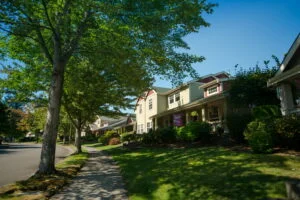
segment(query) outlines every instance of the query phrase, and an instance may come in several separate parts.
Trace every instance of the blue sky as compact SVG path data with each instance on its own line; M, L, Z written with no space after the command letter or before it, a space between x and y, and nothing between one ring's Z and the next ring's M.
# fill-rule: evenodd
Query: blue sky
M198 33L191 34L184 39L191 48L188 52L192 54L200 55L206 58L204 62L195 64L194 67L200 75L204 75L221 71L229 72L234 76L234 66L239 63L239 67L247 68L255 66L257 62L261 63L265 60L270 60L272 55L277 56L282 61L283 57L300 31L300 0L207 0L219 4L212 15L206 15L205 18L212 26L200 29ZM157 80L154 85L164 87L171 87L170 81L166 80Z

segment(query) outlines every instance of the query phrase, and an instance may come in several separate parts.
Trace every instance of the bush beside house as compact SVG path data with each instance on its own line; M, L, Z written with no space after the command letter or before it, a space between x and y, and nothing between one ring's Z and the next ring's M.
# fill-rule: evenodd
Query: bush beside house
M286 148L300 150L300 116L295 114L291 115L285 116L284 117L276 119L274 125L276 133L278 140L277 139L279 145Z
M112 144L116 144L116 143L119 144L120 142L120 135L116 132L112 130L113 131L108 131L103 135L99 137L98 142L102 143L103 145L107 145L111 143ZM117 142L118 140L118 143Z

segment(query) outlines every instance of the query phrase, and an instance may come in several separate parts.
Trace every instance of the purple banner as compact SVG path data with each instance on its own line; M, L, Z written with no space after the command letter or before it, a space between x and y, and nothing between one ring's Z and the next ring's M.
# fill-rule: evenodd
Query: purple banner
M181 113L179 114L173 114L173 125L176 126L183 126L184 124L183 118L183 114Z

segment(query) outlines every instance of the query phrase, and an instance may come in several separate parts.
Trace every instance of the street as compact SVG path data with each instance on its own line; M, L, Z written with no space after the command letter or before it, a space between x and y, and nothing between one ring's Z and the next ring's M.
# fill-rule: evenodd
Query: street
M41 148L41 144L28 144L20 143L22 144L14 143L7 146L3 145L0 149L0 186L12 183L16 181L27 179L29 177L34 173L35 173L38 168L40 158ZM72 153L71 149L58 145L57 144L56 151L56 163L63 159L68 155Z

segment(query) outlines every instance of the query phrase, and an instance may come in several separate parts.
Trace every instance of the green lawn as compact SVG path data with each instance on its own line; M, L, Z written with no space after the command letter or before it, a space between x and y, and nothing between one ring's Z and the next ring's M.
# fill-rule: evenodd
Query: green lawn
M174 149L170 148L146 148L133 150L129 150L121 147L113 148L107 146L105 151L112 155L121 167L121 171L127 186L131 200L150 199L198 199L208 199L217 200L236 199L240 200L247 199L252 200L256 199L279 198L284 198L286 194L284 182L292 178L300 179L300 158L295 156L263 155L235 152L228 149L215 147Z

